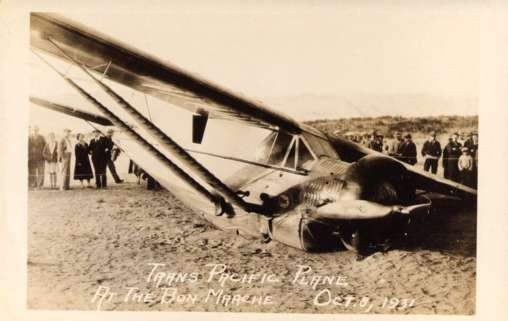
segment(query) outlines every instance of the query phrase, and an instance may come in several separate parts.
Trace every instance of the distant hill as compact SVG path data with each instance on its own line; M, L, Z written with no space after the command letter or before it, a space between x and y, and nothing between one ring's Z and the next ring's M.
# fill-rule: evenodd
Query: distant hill
M443 116L421 117L381 116L383 117L361 117L336 119L334 120L326 119L304 122L330 135L342 135L348 132L354 132L358 133L365 132L369 132L375 129L386 136L396 131L409 132L417 136L423 136L434 130L439 135L462 131L467 133L478 130L478 116Z
M305 121L319 119L336 119L341 118L394 116L413 117L451 115L472 116L478 114L478 100L474 97L448 97L418 94L412 95L406 94L390 95L368 94L322 95L314 94L303 94L294 96L272 97L266 97L261 100L272 108L281 111L299 121Z

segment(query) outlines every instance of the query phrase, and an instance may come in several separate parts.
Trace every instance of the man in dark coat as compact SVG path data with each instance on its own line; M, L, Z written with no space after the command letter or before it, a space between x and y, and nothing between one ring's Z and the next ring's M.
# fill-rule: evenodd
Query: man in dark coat
M106 146L108 150L107 162L107 166L109 169L114 179L115 183L119 184L123 182L123 181L119 176L116 171L116 168L114 162L118 156L120 152L120 150L114 144L112 140L113 133L114 133L113 129L109 129L107 132L107 136L105 137L106 145Z
M478 158L478 135L476 132L472 132L470 135L469 139L465 142L464 147L467 147L472 157L474 162L473 164L472 179L471 181L472 187L477 188Z
M101 134L98 130L94 130L94 137L90 142L89 146L93 165L95 173L96 187L99 188L107 188L106 169L109 154L108 151L109 150L107 141L105 137L101 135Z
M377 131L373 131L371 139L368 144L368 148L375 150L375 151L382 152L383 146L382 135L380 135Z
M465 141L464 146L465 147L467 147L473 159L477 157L478 143L478 136L476 132L472 132L474 133L471 133L469 138Z
M445 147L443 153L443 161L442 159L445 174L445 178L450 179L454 181L459 182L460 178L458 166L458 158L462 155L461 149L461 145L458 141L458 137L459 137L458 133L454 133L448 143Z
M43 136L39 134L39 128L36 126L34 126L29 136L28 145L29 181L29 187L42 188L44 184L45 166L45 161L43 155L43 151L46 144L45 140Z
M438 161L442 153L441 145L436 139L436 132L431 132L428 140L424 144L422 148L421 153L425 160L424 165L424 170L427 171L431 170L432 173L435 174L437 173Z
M404 141L399 145L399 149L398 153L400 156L400 160L411 165L413 165L417 163L417 151L416 146L412 140L411 134L409 133L408 133L404 135Z

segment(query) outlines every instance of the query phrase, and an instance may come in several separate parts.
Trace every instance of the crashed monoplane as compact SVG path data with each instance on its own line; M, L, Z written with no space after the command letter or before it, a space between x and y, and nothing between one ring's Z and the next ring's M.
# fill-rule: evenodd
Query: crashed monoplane
M451 198L475 201L476 190L420 170L414 167L340 137L330 137L316 129L296 121L257 102L250 100L190 74L172 65L60 16L34 12L31 16L31 49L69 84L76 92L97 109L97 114L36 97L30 97L33 104L86 120L102 131L115 126L114 142L135 162L188 206L220 229L266 241L273 240L307 251L320 251L345 247L359 252L370 244L403 235L411 224L430 213L440 200ZM107 83L114 82L168 103L168 115L175 105L193 113L191 127L193 143L200 143L206 133L207 124L215 119L222 119L267 129L268 133L252 160L228 157L230 161L242 163L243 167L226 179L221 179L194 157L192 152L184 148L159 125L166 119L151 120ZM106 103L49 62L45 56L53 56L81 70L111 101Z

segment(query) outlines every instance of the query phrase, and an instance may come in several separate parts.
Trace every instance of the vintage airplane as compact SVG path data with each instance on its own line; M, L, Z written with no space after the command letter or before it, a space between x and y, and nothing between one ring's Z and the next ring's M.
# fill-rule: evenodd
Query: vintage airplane
M258 103L242 97L90 29L57 15L42 13L31 13L31 48L36 55L67 81L74 89L101 113L95 114L35 97L30 98L34 104L86 120L104 132L110 125L115 127L114 141L128 156L188 206L221 229L267 241L274 240L306 251L317 251L343 248L360 251L371 244L401 235L419 217L428 215L444 196L476 201L476 190L419 170L414 167L340 137L331 137L311 127L293 120ZM192 130L194 143L200 143L205 135L208 122L214 119L223 119L266 129L270 132L256 152L256 159L252 160L216 155L245 165L227 179L220 179L164 131L160 125L172 117L152 121L111 87L111 83L117 83L167 102L169 107L177 106L193 112ZM61 72L44 57L56 57L78 69L113 102L109 107L67 75Z

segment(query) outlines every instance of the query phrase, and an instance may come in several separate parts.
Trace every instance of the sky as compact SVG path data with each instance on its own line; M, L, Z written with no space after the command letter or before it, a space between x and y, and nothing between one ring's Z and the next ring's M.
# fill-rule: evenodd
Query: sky
M119 10L114 12L64 12L65 16L224 87L253 99L262 101L298 120L307 120L315 118L338 118L342 116L368 116L371 108L373 116L388 114L397 115L422 116L440 114L476 114L480 34L478 9L473 5L374 5L363 2L359 5L302 3L298 2L293 6L284 1L285 6L248 5L167 7L167 10L141 14L126 13ZM32 92L37 95L73 105L83 106L78 96L66 85L55 80L53 72L33 58ZM407 103L418 105L419 96L427 103L412 109ZM344 111L346 104L353 106L353 112Z
M476 90L479 47L479 15L474 8L458 7L372 6L361 7L328 5L296 7L292 10L254 11L240 5L236 11L196 12L169 11L157 14L116 14L65 14L70 18L192 72L196 73L230 88L260 97L293 95L305 93L320 94L338 94L363 92L381 94L395 94L474 95Z

